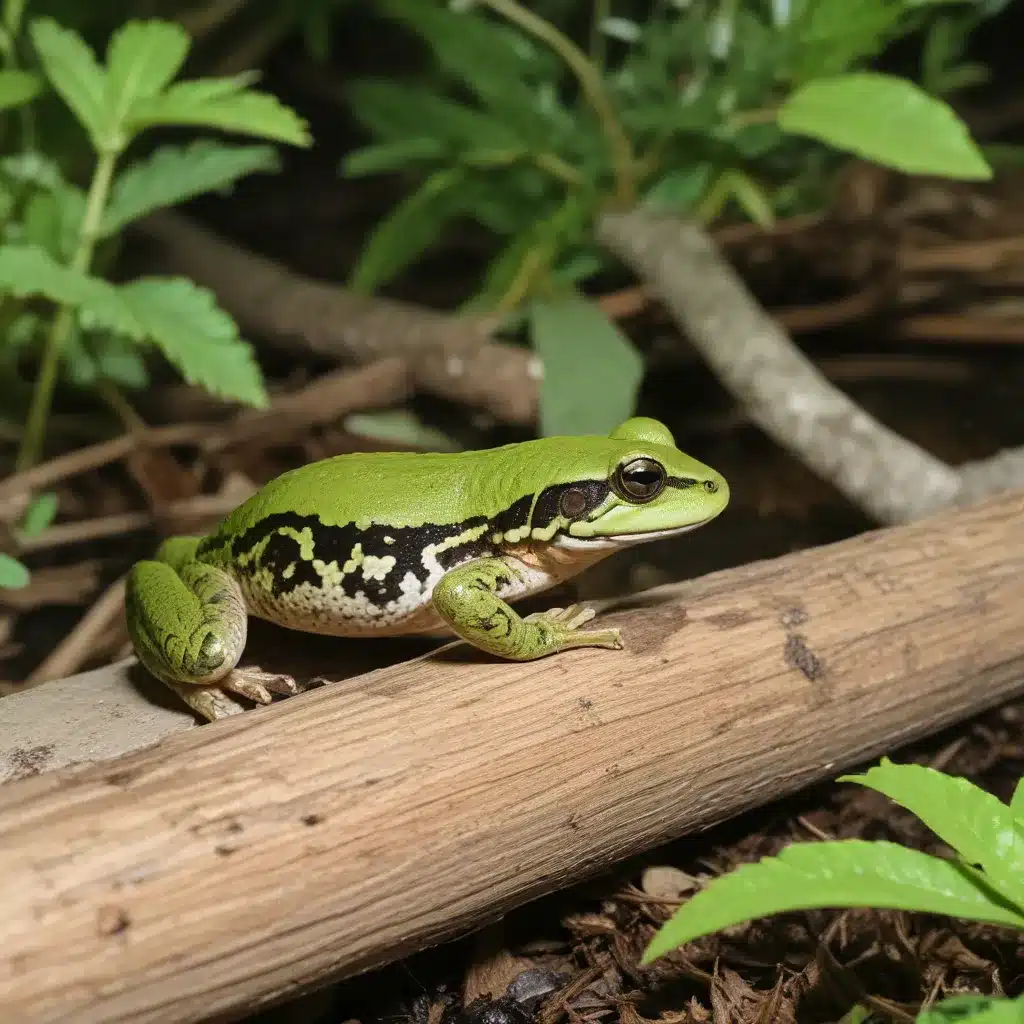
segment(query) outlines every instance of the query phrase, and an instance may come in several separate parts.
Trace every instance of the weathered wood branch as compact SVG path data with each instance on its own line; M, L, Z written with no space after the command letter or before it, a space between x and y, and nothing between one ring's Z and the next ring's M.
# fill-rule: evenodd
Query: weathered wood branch
M432 944L648 848L785 794L1024 692L1024 497L1019 492L971 508L651 592L604 617L625 627L627 652L584 651L525 665L491 662L462 647L450 648L230 719L173 735L147 749L112 761L11 782L0 789L0 1018L28 1024L218 1020Z
M598 222L598 239L638 274L665 304L675 321L758 427L883 524L905 522L951 506L968 504L1003 490L1024 488L1024 449L1006 451L987 459L954 468L870 416L832 383L795 344L778 321L759 304L708 233L694 223L640 209L623 214L607 214Z

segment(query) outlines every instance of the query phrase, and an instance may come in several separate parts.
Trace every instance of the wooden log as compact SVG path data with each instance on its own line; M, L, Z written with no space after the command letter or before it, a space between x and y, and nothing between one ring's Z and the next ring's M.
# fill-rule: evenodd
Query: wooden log
M524 665L493 662L457 646L234 718L171 736L146 750L86 767L41 774L0 788L0 1018L21 1024L197 1021L230 1017L453 936L638 852L786 794L1024 692L1024 499L1014 493L972 508L654 591L603 617L625 627L627 652L583 651Z

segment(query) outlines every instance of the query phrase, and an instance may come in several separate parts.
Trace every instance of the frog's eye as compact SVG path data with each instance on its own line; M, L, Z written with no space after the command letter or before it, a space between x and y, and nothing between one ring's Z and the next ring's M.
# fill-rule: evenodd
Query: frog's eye
M646 458L638 458L618 467L613 479L613 485L622 498L632 502L646 502L654 499L664 488L666 481L665 469L656 461Z

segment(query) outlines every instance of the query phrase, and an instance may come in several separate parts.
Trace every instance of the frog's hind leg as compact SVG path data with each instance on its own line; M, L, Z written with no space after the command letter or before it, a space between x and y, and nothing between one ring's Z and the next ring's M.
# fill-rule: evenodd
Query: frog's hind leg
M233 691L260 703L269 703L272 698L266 688L257 681L248 682L234 670L246 645L248 619L245 603L237 582L221 568L192 560L182 538L165 544L155 560L136 563L128 574L125 601L127 623L134 648L144 668L175 691L191 707L209 721L245 710L227 691Z

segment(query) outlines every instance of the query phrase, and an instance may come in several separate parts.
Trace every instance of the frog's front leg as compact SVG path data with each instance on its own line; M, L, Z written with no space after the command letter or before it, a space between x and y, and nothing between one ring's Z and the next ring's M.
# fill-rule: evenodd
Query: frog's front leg
M581 647L622 648L619 631L615 629L579 631L579 627L595 616L593 610L584 608L556 609L521 617L498 595L503 589L514 585L521 577L524 567L515 559L508 556L477 559L455 568L444 575L433 591L432 600L436 611L462 639L487 652L510 660L529 661L560 651Z
M134 564L127 578L125 605L128 628L136 654L146 669L176 692L189 706L210 721L245 710L227 691L236 693L259 703L269 703L272 697L264 681L234 671L246 644L248 619L244 599L236 581L223 569L193 560L194 538L176 538L165 543L155 559Z

